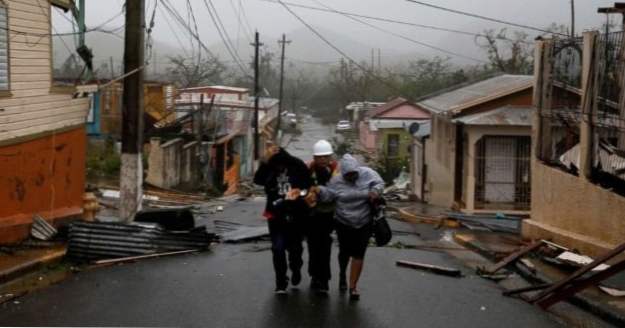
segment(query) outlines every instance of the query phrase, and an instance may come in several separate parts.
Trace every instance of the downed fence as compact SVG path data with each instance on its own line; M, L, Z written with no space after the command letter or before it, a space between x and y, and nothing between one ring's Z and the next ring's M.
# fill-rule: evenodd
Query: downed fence
M129 224L101 222L75 222L70 225L67 256L72 259L82 261L92 261L117 258L187 250L206 250L215 235L207 232L205 226L186 231L168 231L156 224L134 223Z

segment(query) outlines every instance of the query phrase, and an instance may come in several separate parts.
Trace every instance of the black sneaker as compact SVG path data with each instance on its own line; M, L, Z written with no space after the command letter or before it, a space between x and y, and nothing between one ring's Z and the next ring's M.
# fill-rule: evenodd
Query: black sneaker
M291 283L293 286L297 286L301 281L301 274L299 270L292 272L291 279Z

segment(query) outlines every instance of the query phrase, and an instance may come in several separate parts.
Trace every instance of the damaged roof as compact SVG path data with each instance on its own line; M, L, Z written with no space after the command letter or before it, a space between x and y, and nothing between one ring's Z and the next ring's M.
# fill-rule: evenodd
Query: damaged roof
M458 113L464 109L475 106L488 101L512 94L533 87L533 76L529 75L515 75L505 74L494 77L428 98L418 103L418 105L434 113L438 113L450 111L454 113Z
M531 106L518 106L508 105L491 110L461 117L453 120L453 122L458 122L467 125L495 125L518 126L531 126L531 124L533 109Z

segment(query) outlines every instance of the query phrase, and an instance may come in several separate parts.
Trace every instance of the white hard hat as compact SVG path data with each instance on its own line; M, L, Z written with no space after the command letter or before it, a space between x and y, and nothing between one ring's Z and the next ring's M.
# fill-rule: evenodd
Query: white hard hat
M334 154L332 146L328 141L324 140L319 140L314 144L313 149L313 155L316 156L325 156Z

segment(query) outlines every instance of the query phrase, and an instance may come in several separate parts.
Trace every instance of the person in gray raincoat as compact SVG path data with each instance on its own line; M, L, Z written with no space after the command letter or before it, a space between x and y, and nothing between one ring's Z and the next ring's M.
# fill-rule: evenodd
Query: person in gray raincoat
M322 202L335 202L336 208L335 213L336 227L339 243L339 265L340 269L339 286L341 291L347 290L346 269L351 259L349 285L350 299L357 300L360 296L357 286L364 262L364 257L369 240L372 235L373 216L371 203L382 195L384 187L384 182L378 173L370 168L362 166L350 155L346 153L340 161L340 175L334 176L326 186L319 186L312 189L317 194L318 200Z

